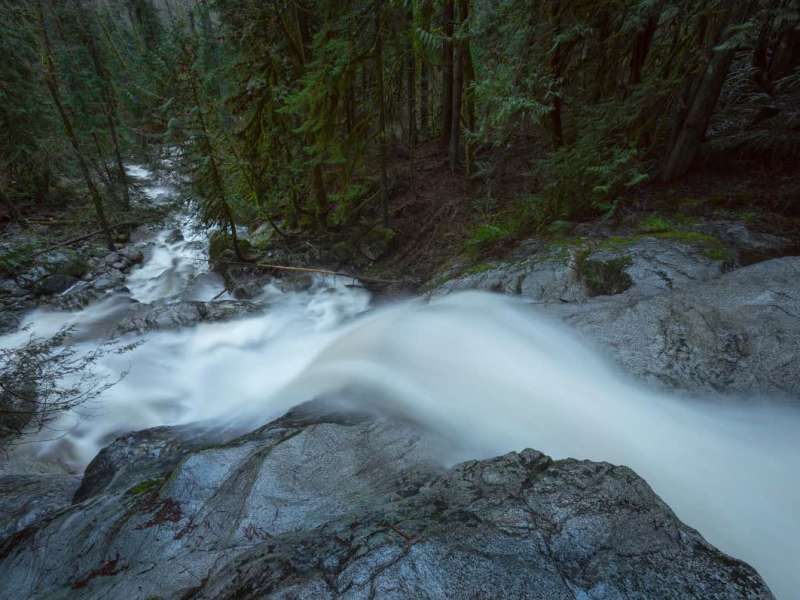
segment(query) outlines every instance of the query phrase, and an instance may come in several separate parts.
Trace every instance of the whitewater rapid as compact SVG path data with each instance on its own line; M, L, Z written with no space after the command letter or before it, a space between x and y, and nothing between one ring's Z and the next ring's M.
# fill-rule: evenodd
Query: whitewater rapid
M226 427L245 431L259 426L301 402L325 396L349 397L372 408L397 412L438 433L452 451L441 459L448 464L532 447L556 458L574 457L627 465L639 473L685 522L699 530L713 545L756 566L780 599L797 597L800 579L796 566L800 551L800 445L800 413L790 405L765 398L719 399L680 397L650 390L629 379L574 333L534 307L505 297L479 293L456 294L433 302L418 299L370 310L370 295L347 280L320 277L307 291L284 293L271 286L264 288L262 313L226 323L207 323L180 330L149 332L131 352L107 355L97 364L98 374L113 378L125 370L129 374L95 401L60 417L28 451L78 471L107 443L123 432L155 426L201 422L207 427ZM128 277L137 300L150 301L167 293L179 298L203 272L193 272L164 289L155 284L177 265L169 256L169 238L161 231L152 242L159 250ZM109 298L76 313L34 311L25 322L43 334L68 321L90 330L93 320L107 320Z

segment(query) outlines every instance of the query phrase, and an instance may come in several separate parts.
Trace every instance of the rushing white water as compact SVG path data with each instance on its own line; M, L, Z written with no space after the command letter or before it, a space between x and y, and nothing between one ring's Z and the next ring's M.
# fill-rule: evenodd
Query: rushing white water
M628 465L642 475L678 515L718 547L755 565L780 598L797 598L800 580L796 565L800 552L800 445L800 413L788 405L755 398L744 400L682 398L648 390L623 376L565 327L530 307L503 297L474 293L454 295L435 302L410 301L370 311L367 292L346 286L347 281L319 279L309 291L286 294L267 287L264 313L232 322L147 334L145 342L129 353L107 355L96 368L111 376L130 368L130 374L90 406L83 406L52 424L45 437L59 437L30 446L36 452L79 468L117 433L153 426L203 421L209 424L255 428L297 403L329 394L345 394L417 420L453 444L449 462L534 447L557 458L576 457ZM190 271L162 286L164 274L176 272L175 255L189 252L192 239L170 243L164 232L153 239L156 250L129 278L132 296L144 301L188 291L201 272ZM42 335L71 321L88 331L112 318L121 300L112 297L75 314L32 312L27 322Z

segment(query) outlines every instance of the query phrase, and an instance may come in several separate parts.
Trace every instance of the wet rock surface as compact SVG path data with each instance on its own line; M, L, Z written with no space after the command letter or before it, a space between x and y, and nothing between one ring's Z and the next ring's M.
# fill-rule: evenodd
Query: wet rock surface
M604 348L627 370L648 380L675 387L726 392L783 392L797 396L800 391L800 258L783 258L760 263L731 272L709 281L701 282L667 293L646 297L611 297L585 304L552 305L548 308Z
M90 466L71 506L62 493L62 505L18 520L0 546L0 588L21 598L174 598L411 598L519 597L532 598L773 598L755 570L713 548L695 531L682 524L641 478L628 468L577 460L554 461L533 449L445 469L435 457L442 452L430 435L403 421L343 412L319 403L303 406L250 434L226 442L186 428L161 428L124 436L102 451Z
M218 322L232 319L263 310L263 305L241 301L224 301L210 302L188 301L171 302L167 301L159 301L148 304L140 303L133 303L127 315L119 320L114 328L113 333L120 335L132 333L143 333L148 331L177 329L194 325L204 322Z
M31 474L26 475L10 475L0 476L0 538L6 538L30 526L41 518L69 505L72 497L81 482L80 477L66 474Z
M630 296L646 296L677 288L692 282L715 278L725 271L725 259L709 258L707 249L690 244L655 238L644 238L628 243L610 244L588 250L582 246L545 248L531 256L510 262L484 266L479 270L443 283L431 292L434 297L454 292L472 289L518 295L527 300L542 303L571 303L586 302L595 296L626 294Z
M589 341L609 351L618 364L643 379L672 388L724 392L777 392L800 395L800 258L790 256L752 262L755 257L794 251L791 240L769 234L753 232L741 223L722 222L703 225L703 233L687 232L660 237L647 234L622 239L606 238L600 243L553 247L540 243L523 244L511 261L491 265L444 282L430 292L433 298L457 291L475 289L515 295L563 319L584 334Z
M76 250L66 249L53 251L36 258L39 265L23 273L0 278L0 309L3 313L0 319L0 333L12 330L17 326L23 314L35 308L51 307L63 310L74 310L82 308L114 292L126 292L125 281L132 268L144 261L143 246L132 244L112 253L95 246L87 245Z
M544 303L571 303L591 301L594 297L607 295L650 296L698 282L714 279L731 270L773 258L800 254L798 242L779 236L751 231L744 223L723 221L698 224L681 231L645 232L628 231L622 236L609 231L592 232L595 237L584 237L562 242L547 243L537 240L524 241L508 260L474 266L462 274L455 273L445 274L429 293L434 297L465 290L479 290L518 295L527 300Z

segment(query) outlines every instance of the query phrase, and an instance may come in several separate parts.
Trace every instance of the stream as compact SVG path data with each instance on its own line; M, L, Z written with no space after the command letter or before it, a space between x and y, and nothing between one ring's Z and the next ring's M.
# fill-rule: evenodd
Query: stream
M258 427L300 402L323 396L341 395L409 417L438 433L452 451L442 458L449 464L533 447L556 458L575 457L624 464L638 472L679 516L719 548L756 566L779 598L797 597L800 580L796 562L800 555L800 447L797 442L800 416L793 407L767 398L730 399L691 398L652 391L629 379L561 324L517 300L481 293L455 294L433 302L418 299L372 309L370 294L343 278L318 277L307 291L285 292L268 285L259 299L263 311L232 321L122 337L115 344L139 343L128 352L106 354L95 366L98 376L112 380L128 374L96 400L62 415L14 451L15 468L80 472L103 446L124 432L157 426L199 422L243 432ZM102 341L103 333L135 303L228 300L221 277L207 272L206 238L189 212L176 214L174 224L146 238L145 261L126 276L128 292L111 294L79 311L34 310L24 319L23 330L0 339L2 346L20 345L31 332L44 337L72 325L77 341L88 349ZM167 201L176 190L156 182L144 167L130 167L131 175L143 182L152 202Z

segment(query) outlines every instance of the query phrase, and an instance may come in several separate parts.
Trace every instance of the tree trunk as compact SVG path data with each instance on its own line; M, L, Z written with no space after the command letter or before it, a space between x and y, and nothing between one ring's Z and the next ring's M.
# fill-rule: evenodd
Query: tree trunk
M376 61L376 72L378 91L379 117L379 138L381 191L383 220L383 225L388 228L390 223L387 166L386 118L385 102L384 79L383 40L382 26L383 0L375 0L375 19L376 41L375 53Z
M308 16L308 12L295 5L293 9L294 25L296 27L298 40L295 38L295 34L289 31L289 27L283 20L283 16L278 14L288 41L293 48L298 80L304 76L306 64L312 59L311 50L312 36ZM327 224L328 204L327 192L325 186L324 173L321 165L316 160L311 171L310 183L316 206L316 217L319 225L324 228ZM311 145L310 136L307 132L305 139L306 145Z
M431 128L430 119L430 67L426 56L423 54L420 67L420 128L423 138L428 136ZM433 7L432 0L424 0L422 7L422 29L429 32Z
M104 158L104 152L99 137L95 131L92 131L92 137L95 145L95 149L97 153L99 164L94 164L93 167L100 180L105 180L108 187L113 187L114 179L107 162Z
M608 54L605 50L599 52L599 61L592 85L593 91L591 97L591 102L595 103L605 96L609 87L608 82L609 76L614 72L607 65L609 59ZM607 9L601 11L598 17L596 28L597 33L596 38L599 48L604 49L608 39L611 34L611 17Z
M653 7L647 16L642 26L637 32L635 36L631 53L630 66L629 85L633 87L640 84L642 80L642 72L652 45L653 38L657 30L660 18L665 4L665 0L661 0L657 5Z
M37 0L37 13L39 29L42 45L44 68L44 80L61 119L65 132L76 155L81 172L92 199L99 223L104 232L109 250L115 250L115 246L112 232L106 217L102 199L89 171L88 165L81 151L78 139L69 116L61 98L55 64L45 19L42 0Z
M443 32L446 39L443 46L442 71L442 102L441 113L442 127L441 138L443 146L447 146L450 141L451 129L452 125L454 60L452 39L454 31L454 0L445 0L443 8Z
M472 91L470 88L475 79L475 70L471 50L471 34L464 39L464 88L466 112L466 127L469 132L474 132L476 127L475 99ZM468 177L472 173L473 155L474 151L473 146L468 139L465 143L465 168ZM462 0L465 13L468 19L470 15L469 0Z
M92 60L95 71L102 83L102 91L104 102L104 108L115 158L117 171L116 180L122 187L122 195L123 205L126 210L130 208L129 183L122 159L116 125L117 117L117 104L110 75L103 62L94 39L90 31L89 19L83 5L83 0L79 0L78 7L82 23L80 34Z
M793 27L789 27L780 34L777 46L774 51L769 70L769 77L770 81L774 82L790 74L797 64L798 56L800 53L800 31L795 23Z
M736 48L715 49L728 37L723 33L721 39L714 40L709 61L704 71L691 87L693 91L689 94L685 116L676 131L673 142L662 171L661 178L665 183L686 175L697 156L736 52ZM743 23L749 15L753 4L748 2L739 6L729 19L723 19L722 31L730 30L726 25Z
M321 227L325 227L327 223L327 219L328 203L323 171L320 163L315 163L312 170L312 187L316 205L316 214L317 220Z
M190 80L194 103L196 107L197 117L202 137L202 149L208 161L214 188L221 204L224 215L223 229L226 225L230 232L234 251L238 259L242 261L246 260L239 247L238 238L234 217L227 200L224 182L218 166L208 127L206 123L194 74L190 73Z
M561 80L562 76L562 51L561 44L556 42L551 59L551 76L552 74L555 89L552 93L551 112L551 116L553 144L556 149L560 148L564 142L562 116ZM551 4L552 16L554 23L554 40L561 34L561 5L560 0L552 0Z
M752 56L752 64L754 71L754 80L767 94L772 94L773 90L769 76L769 44L771 31L768 18L761 28L758 40L754 48Z
M352 133L355 125L355 96L354 91L355 81L351 80L348 85L345 102L346 104L345 110L346 124L346 132L348 136Z
M464 68L464 40L460 36L457 41L454 40L455 51L454 56L453 89L453 104L451 120L449 147L449 162L451 171L455 171L460 158L461 136L461 121L463 90ZM462 25L466 20L467 5L465 0L459 0L458 28L461 34Z
M408 141L410 152L413 155L413 149L417 144L417 121L416 98L416 55L413 40L413 9L409 9L408 18L408 46L407 75L407 91L408 89L407 107L409 128L408 133Z

